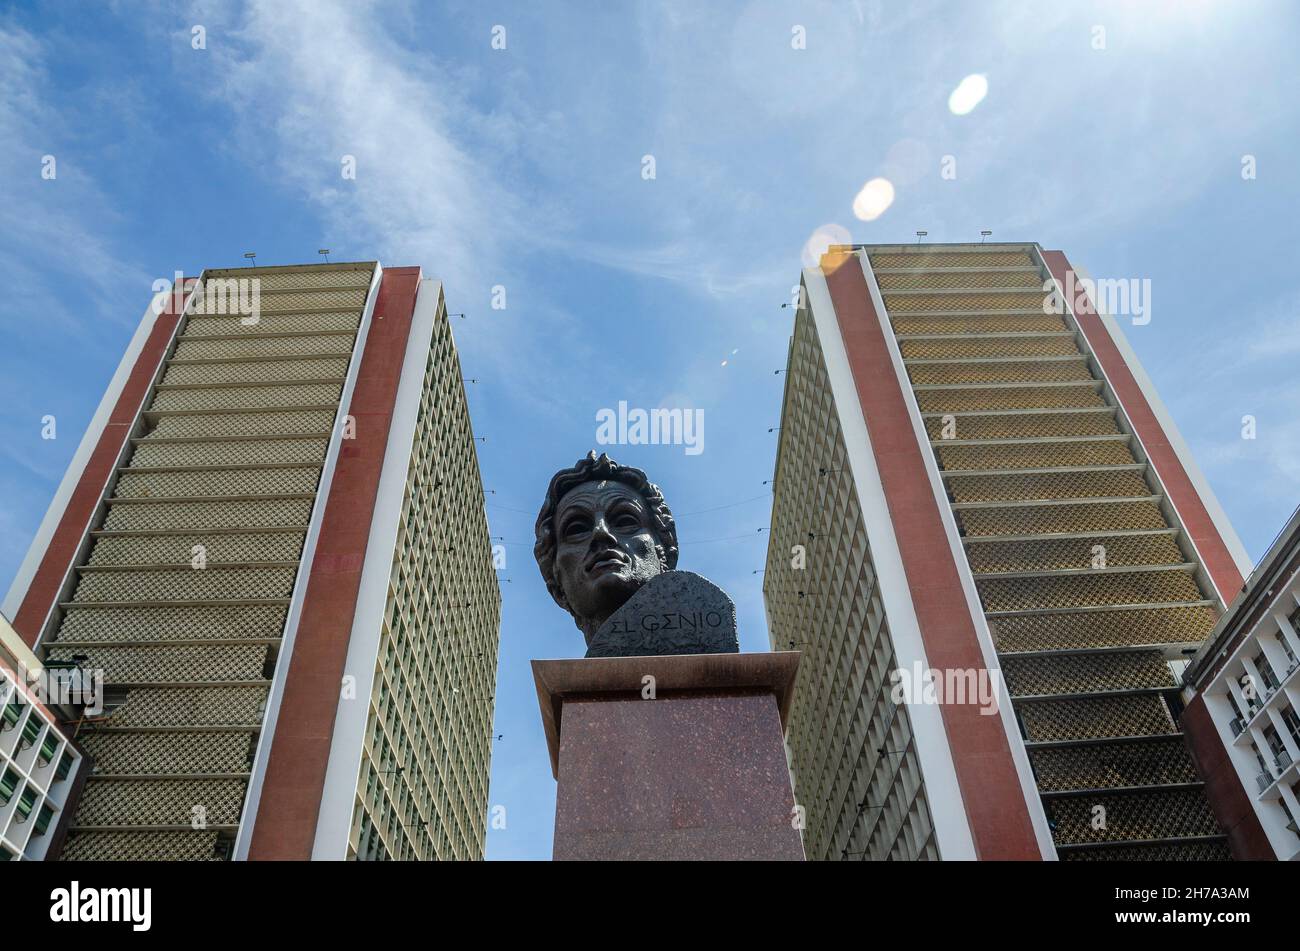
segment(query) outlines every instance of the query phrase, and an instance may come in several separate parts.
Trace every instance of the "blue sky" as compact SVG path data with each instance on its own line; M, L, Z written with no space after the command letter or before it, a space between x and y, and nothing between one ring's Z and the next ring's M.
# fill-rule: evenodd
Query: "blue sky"
M906 241L920 228L933 240L1038 240L1100 276L1152 280L1152 322L1126 332L1250 552L1257 559L1300 498L1300 295L1294 280L1300 201L1297 173L1300 15L1289 3L631 3L607 4L311 2L0 6L0 325L0 580L11 578L159 277L239 264L248 250L263 264L302 263L329 246L333 257L418 266L444 281L466 376L488 496L491 532L508 540L491 802L507 806L507 829L488 833L489 858L549 858L554 796L527 660L580 653L581 635L547 597L530 554L531 526L549 475L593 447L599 408L677 406L704 410L704 452L688 456L681 446L611 447L616 458L648 469L678 514L683 567L710 576L736 599L743 650L767 647L760 583L775 435L791 311L784 308L814 230L838 224L857 242ZM875 176L894 183L895 202L870 223L854 217L853 196ZM970 73L987 76L988 96L966 116L949 112L948 95ZM59 438L41 439L43 415L57 416ZM42 156L56 156L57 179L41 179ZM1240 438L1245 414L1257 417L1257 439ZM492 286L506 287L506 309L490 309ZM356 180L340 176L344 155L356 157ZM506 49L491 48L493 26L505 26ZM206 49L191 48L193 26L206 28ZM956 159L956 179L940 177L943 156ZM642 178L643 155L655 156L655 178ZM1241 177L1245 155L1255 159L1257 178ZM804 27L806 49L792 49L795 26Z

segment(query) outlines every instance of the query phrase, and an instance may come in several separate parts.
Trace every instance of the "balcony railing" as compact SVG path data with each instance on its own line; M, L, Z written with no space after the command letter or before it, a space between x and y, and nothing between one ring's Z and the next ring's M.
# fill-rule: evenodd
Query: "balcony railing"
M1231 720L1230 725L1231 730L1234 737L1240 735L1245 728L1245 723L1242 717L1236 717Z
M1275 755L1275 765L1280 773L1286 770L1291 764L1292 760L1288 752L1282 751Z

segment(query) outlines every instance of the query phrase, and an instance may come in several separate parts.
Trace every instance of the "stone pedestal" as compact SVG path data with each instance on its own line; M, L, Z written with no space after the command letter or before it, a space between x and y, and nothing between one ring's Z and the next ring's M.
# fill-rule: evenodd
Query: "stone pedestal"
M717 654L532 661L532 665L557 788L554 860L804 860L800 835L793 823L794 804L782 737L800 652Z

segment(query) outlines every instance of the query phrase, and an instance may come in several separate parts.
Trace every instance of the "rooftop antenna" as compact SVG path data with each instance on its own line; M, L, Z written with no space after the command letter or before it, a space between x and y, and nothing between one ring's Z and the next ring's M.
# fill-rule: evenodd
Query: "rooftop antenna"
M255 266L256 252L247 252L243 254L244 258L249 260L249 266Z
M922 237L928 236L928 231L919 230L915 232L917 239L917 244L920 245Z
M985 240L988 236L991 236L993 232L990 230L981 230L981 244L983 244Z
M325 257L325 263L330 264L329 259L330 249L318 249L317 253Z

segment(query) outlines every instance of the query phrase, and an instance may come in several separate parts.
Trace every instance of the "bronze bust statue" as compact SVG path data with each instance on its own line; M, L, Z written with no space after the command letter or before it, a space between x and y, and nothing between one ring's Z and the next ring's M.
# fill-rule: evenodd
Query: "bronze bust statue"
M570 468L561 470L552 478L535 527L535 556L548 591L558 605L569 612L587 642L588 656L736 652L734 605L719 588L696 574L676 571L678 548L675 522L661 491L639 468L621 465L594 450Z

